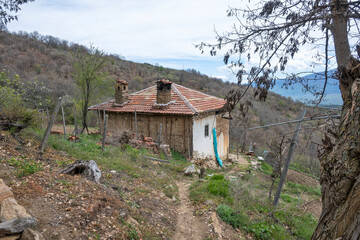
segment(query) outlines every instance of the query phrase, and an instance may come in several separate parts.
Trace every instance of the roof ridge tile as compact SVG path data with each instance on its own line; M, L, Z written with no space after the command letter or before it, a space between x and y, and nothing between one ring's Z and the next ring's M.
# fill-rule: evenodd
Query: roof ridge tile
M177 93L179 96L192 111L193 113L198 114L198 112L196 108L188 101L186 97L182 94L181 93L176 87L177 86L174 86L178 84L174 84L173 86L172 84L172 87L175 93Z

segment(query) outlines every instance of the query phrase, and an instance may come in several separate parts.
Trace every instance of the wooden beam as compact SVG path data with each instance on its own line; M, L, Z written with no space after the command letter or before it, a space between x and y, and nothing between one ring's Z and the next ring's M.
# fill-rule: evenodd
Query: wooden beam
M172 163L170 161L156 158L144 156L141 157L148 160L156 161L164 163Z

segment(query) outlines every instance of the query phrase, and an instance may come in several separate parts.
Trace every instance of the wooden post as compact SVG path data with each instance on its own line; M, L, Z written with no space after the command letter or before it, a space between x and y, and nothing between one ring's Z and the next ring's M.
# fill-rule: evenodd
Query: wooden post
M284 164L283 170L279 181L277 190L274 198L273 205L274 206L276 207L277 205L281 194L282 188L285 182L287 175L288 170L290 165L295 148L299 133L302 121L299 121L297 124L296 129L294 133L293 137L291 141L289 150L287 158ZM301 119L305 119L304 118L306 112L306 109L304 109L301 116Z
M135 125L136 137L136 141L138 139L138 135L137 122L137 113L135 109Z
M100 111L98 108L97 112L98 118L98 131L100 135L101 133L101 122Z
M44 128L44 113L45 115L44 109L40 109L41 115L41 128Z
M249 151L249 152L253 152L253 145L252 140L250 140Z
M103 132L102 147L102 151L105 151L105 145L106 135L107 129L108 119L108 115L105 115L105 118L103 128Z
M105 108L104 106L103 113L103 119L105 123L105 117L106 113L105 115L106 111L105 113Z
M75 137L74 141L76 144L77 140L77 138L76 140L77 136L77 126L76 111L76 106L74 106L74 137Z
M43 138L40 147L40 151L43 152L48 138L50 134L51 129L55 120L55 119L60 107L62 99L60 96L59 98L53 112L49 121L48 120L48 125Z
M159 127L159 131L158 144L159 148L161 144L161 140L162 128L162 124L160 124Z
M62 105L61 104L62 118L63 122L64 136L65 141L66 139L66 127L65 123L64 110Z
M49 121L49 111L47 106L46 111L47 117L47 121Z

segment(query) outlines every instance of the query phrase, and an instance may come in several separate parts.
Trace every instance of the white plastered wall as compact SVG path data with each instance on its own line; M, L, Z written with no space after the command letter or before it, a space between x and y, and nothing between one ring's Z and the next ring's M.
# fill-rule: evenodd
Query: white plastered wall
M215 155L213 145L213 141L212 130L216 125L216 119L215 114L203 118L195 119L194 118L193 127L193 156L196 158L215 158ZM207 123L209 126L209 136L205 138L205 127Z

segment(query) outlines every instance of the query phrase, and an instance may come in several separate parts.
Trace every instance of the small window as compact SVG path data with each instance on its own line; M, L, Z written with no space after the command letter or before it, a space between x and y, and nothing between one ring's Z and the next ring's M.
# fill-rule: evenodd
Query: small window
M209 126L207 123L205 126L205 137L209 137Z
M126 90L126 86L125 85L123 89Z
M120 90L120 87L118 85L118 90Z

